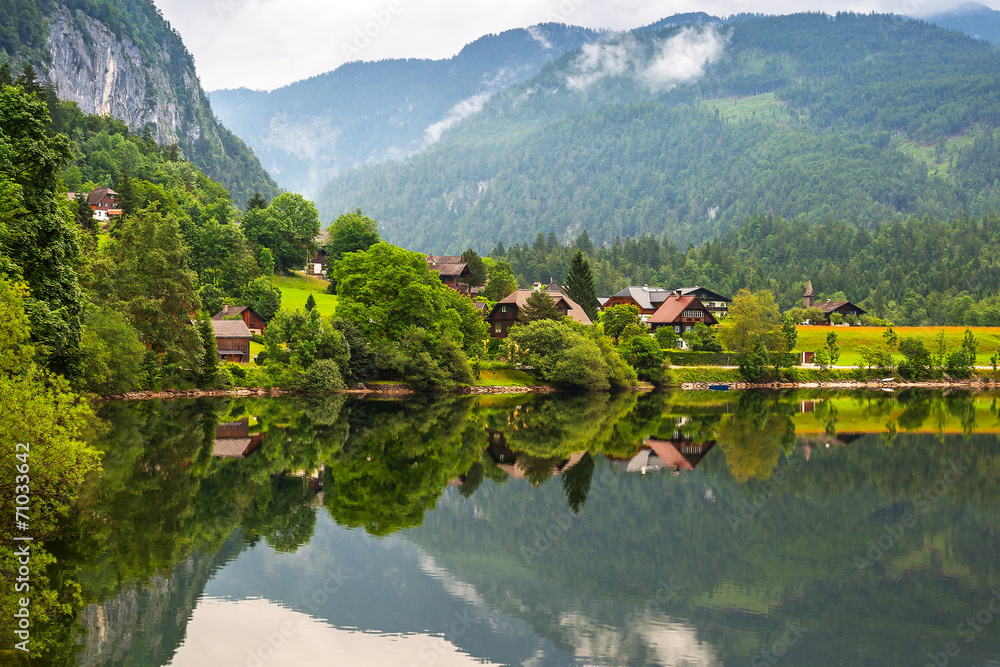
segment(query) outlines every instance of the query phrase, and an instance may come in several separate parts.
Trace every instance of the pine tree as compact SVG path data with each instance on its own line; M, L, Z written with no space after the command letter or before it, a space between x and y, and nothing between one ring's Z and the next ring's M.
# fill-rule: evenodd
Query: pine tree
M547 292L540 290L535 290L528 299L524 307L520 309L519 318L521 322L528 323L540 320L547 319L559 320L562 319L562 314L556 307L554 299Z
M485 264L479 255L473 249L469 248L461 255L462 262L466 263L467 267L471 274L466 283L471 287L480 287L486 283L487 275L487 270Z
M584 257L583 252L578 250L574 256L568 273L565 279L568 297L580 305L593 322L596 318L598 305L593 278L588 261Z
M255 191L252 197L247 201L246 208L247 212L258 209L262 210L267 208L267 202L263 195L259 191Z
M305 306L306 311L311 311L316 307L316 302L314 296L310 293L306 301Z
M134 214L138 207L136 195L127 171L123 171L117 187L121 207L124 214L129 215Z

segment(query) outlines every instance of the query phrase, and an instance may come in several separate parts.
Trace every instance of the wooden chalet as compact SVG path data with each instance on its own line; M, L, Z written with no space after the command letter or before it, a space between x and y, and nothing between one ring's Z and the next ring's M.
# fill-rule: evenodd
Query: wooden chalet
M641 316L644 322L655 313L661 304L672 292L663 288L644 286L628 286L606 300L602 307L605 310L618 305L634 305L638 307Z
M225 458L245 458L261 446L263 439L263 433L249 433L249 419L245 418L239 421L217 424L213 446L213 456Z
M467 284L462 284L463 279L467 281L471 274L466 263L462 261L461 256L450 256L428 255L427 260L429 268L438 274L444 284L462 293L468 293L469 290Z
M519 313L536 290L524 289L519 289L498 302L494 307L487 318L489 324L491 338L506 338L511 326L517 322ZM574 301L562 293L544 290L554 301L559 312L564 316L588 326L593 324L584 310Z
M250 363L250 342L252 335L250 330L242 319L234 320L215 319L211 320L215 335L218 358L223 361L239 363Z
M674 292L663 301L655 313L647 320L647 324L654 330L664 326L672 327L675 333L682 334L691 332L698 323L713 326L719 322L705 305L696 296L683 296L678 292Z
M107 221L112 217L120 216L123 212L119 199L118 193L109 188L99 188L89 193L88 198L88 204L94 212L94 218L103 221Z
M238 317L245 323L251 334L260 335L266 330L266 324L263 318L249 306L234 306L224 305L222 310L213 316L212 320L223 320L230 318Z
M325 277L327 268L328 252L326 248L328 241L328 230L324 230L316 237L315 241L318 246L318 250L311 256L305 268L305 273L310 276Z
M684 296L695 296L717 320L726 317L728 313L728 307L732 300L707 288L699 286L693 287L684 287L673 290Z
M818 308L824 313L825 321L817 324L831 324L831 318L834 314L838 314L844 317L852 316L859 317L868 312L849 301L835 301L828 299L824 302L816 303L816 295L814 291L810 280L808 280L803 299L803 307L807 309Z

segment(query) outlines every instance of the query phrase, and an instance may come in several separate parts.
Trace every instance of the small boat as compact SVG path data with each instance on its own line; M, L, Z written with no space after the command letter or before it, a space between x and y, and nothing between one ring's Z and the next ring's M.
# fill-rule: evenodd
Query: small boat
M710 390L725 391L729 391L731 387L727 384L710 384L709 387Z

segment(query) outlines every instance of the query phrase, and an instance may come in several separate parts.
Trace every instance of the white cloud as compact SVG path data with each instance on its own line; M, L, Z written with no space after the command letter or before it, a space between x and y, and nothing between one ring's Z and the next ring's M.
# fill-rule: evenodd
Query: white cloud
M634 41L630 38L624 37L614 43L591 43L585 44L575 62L577 73L567 77L566 83L569 88L582 91L599 80L606 77L623 75L630 66L634 58Z
M586 44L574 63L575 73L566 77L566 84L571 89L582 91L603 78L618 76L630 76L656 90L670 89L680 83L693 81L703 76L707 65L717 61L723 52L727 39L712 27L685 27L656 46L655 56L648 58L631 34L619 36L612 42Z
M491 97L491 93L482 93L461 101L450 109L445 118L427 127L424 131L424 143L425 147L437 142L445 132L467 118L481 111L485 104Z
M547 38L543 30L538 26L530 26L528 30L529 35L545 49L552 49L553 47L552 43Z
M708 27L701 29L691 27L683 29L677 34L664 41L656 57L641 71L640 78L655 90L669 89L680 83L693 81L703 76L707 65L715 62L722 56L727 39L713 28Z

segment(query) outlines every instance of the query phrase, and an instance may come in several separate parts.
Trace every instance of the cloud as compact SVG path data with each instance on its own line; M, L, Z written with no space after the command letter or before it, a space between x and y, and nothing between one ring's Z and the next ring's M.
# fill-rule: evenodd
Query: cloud
M655 90L669 89L681 83L694 81L703 76L706 66L717 61L722 55L727 39L712 27L700 28L687 27L665 41L660 48L659 53L641 72L640 78Z
M686 27L656 46L654 55L650 58L631 35L618 36L616 42L594 43L585 45L574 63L575 73L566 77L566 84L570 89L582 91L603 78L628 75L656 91L669 89L681 83L694 81L703 76L707 66L717 61L722 55L727 39L713 27Z
M451 108L445 118L427 127L424 131L424 146L426 147L438 141L444 133L465 119L481 111L486 102L490 99L491 93L486 92L476 95L461 101Z
M538 26L530 26L527 30L530 36L544 48L547 49L552 49L553 47L552 43L547 38L543 30Z
M635 48L634 40L629 37L615 43L590 43L583 46L580 54L574 63L578 73L567 77L566 83L569 88L582 91L600 79L611 76L622 76L635 58L634 54Z

